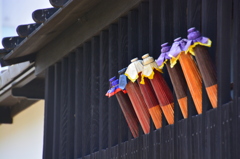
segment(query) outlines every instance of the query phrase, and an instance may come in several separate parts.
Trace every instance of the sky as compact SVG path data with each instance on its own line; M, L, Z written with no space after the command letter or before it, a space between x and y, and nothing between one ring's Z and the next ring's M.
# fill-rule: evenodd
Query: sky
M17 36L16 29L18 25L29 24L34 22L32 18L32 12L38 9L48 8L52 7L49 1L50 0L0 0L0 38L2 42L2 37L6 37ZM0 44L0 48L3 48L1 43Z

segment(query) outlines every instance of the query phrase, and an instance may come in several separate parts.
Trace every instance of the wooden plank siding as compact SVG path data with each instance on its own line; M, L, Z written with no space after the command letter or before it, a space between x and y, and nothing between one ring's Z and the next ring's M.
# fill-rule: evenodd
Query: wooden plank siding
M75 43L80 40L80 44L66 56L46 69L45 101L45 117L43 158L92 159L155 159L159 158L170 159L223 159L227 158L238 159L240 155L238 150L240 143L239 133L240 129L240 110L239 106L240 100L240 56L238 47L240 38L239 30L240 26L239 12L240 2L236 0L225 1L221 0L185 0L181 1L173 0L146 0L131 8L122 16L113 18L112 24L107 23L100 32L87 40L82 40L79 36L66 37ZM118 70L128 66L131 59L136 57L140 59L143 54L148 53L156 59L160 55L161 44L167 42L172 43L174 39L180 36L185 38L187 34L187 29L194 26L213 41L212 47L208 50L217 69L218 78L218 108L212 109L203 83L203 113L198 116L191 96L188 89L188 118L183 119L176 97L174 110L175 123L169 126L163 117L163 127L156 130L151 120L151 130L149 134L144 134L140 128L139 138L133 138L121 110L115 97L107 98L105 94L109 88L109 83L108 79L114 76L118 76ZM87 32L90 26L82 26L78 28L73 26L69 29L79 29L84 28ZM164 77L171 86L167 70L164 70ZM233 81L233 90L229 85ZM75 30L71 30L71 36Z
M54 67L50 67L46 72L46 76L45 83L46 81L45 88L45 100L44 125L44 134L43 143L44 141L43 150L43 158L48 158L52 157L53 150L53 146L54 136L55 136L53 132L54 132L53 127L57 125L54 122L54 112L56 112L54 109L54 89L55 91L54 82Z
M83 48L79 48L77 49L76 50L76 72L75 89L75 93L77 96L75 99L75 132L74 136L75 140L74 147L74 158L76 158L81 157L83 153L82 150L82 133L83 135L82 128L82 114L81 114L83 109L82 108L82 102L84 94L82 90L83 90L83 71L84 73L83 66Z
M233 77L233 81L234 85L233 90L233 112L232 117L233 115L232 129L234 133L233 134L233 146L232 153L235 155L232 157L237 158L239 155L240 157L240 151L236 148L240 146L240 136L238 135L240 130L240 124L239 126L240 120L240 107L239 109L240 100L239 95L240 97L240 80L239 82L240 76L239 72L240 70L240 64L239 66L240 58L240 50L238 49L238 45L240 41L240 34L239 30L240 26L240 21L236 19L240 19L240 10L236 8L240 7L240 2L236 0L234 0L233 3L234 3L233 10L233 28L232 35L234 40L231 44L232 48L232 56L233 58L234 56L232 65Z
M53 139L53 147L52 158L59 158L59 148L60 132L59 134L61 124L60 123L60 108L59 110L61 103L61 78L61 63L59 62L60 63L56 63L54 67L54 88L55 86L54 93L54 116L53 114L54 119L53 134L54 134Z

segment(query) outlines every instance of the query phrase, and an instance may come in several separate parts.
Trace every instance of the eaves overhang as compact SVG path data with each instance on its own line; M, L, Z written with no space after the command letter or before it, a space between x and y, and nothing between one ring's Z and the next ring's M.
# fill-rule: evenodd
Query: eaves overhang
M26 61L32 60L35 54L48 43L51 41L64 30L77 20L78 18L90 9L102 1L100 0L90 0L92 1L84 0L62 0L62 3L59 1L50 0L50 3L55 7L53 8L41 9L34 11L32 15L34 21L37 23L35 24L18 25L17 32L19 36L15 37L7 37L2 40L3 45L8 52L3 58L3 59L8 65Z
M37 77L34 72L35 72L35 68L33 62L32 64L26 63L16 64L18 65L9 66L11 67L0 75L0 83L1 81L0 90L0 124L3 123L12 123L12 118L17 114L41 99L44 99L44 88L45 82L44 78L40 77Z

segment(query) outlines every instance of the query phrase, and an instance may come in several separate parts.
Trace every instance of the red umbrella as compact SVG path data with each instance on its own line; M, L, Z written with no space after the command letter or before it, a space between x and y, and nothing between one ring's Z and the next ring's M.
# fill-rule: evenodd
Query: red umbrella
M134 138L138 137L139 135L139 130L138 126L139 122L135 112L133 108L132 104L127 94L126 90L123 90L119 88L119 83L118 79L115 78L117 77L112 77L114 78L109 79L110 83L110 88L106 94L106 96L110 97L114 95L115 95L117 99L123 113L128 125L131 132Z
M144 98L139 87L138 83L130 81L126 85L126 89L128 93L130 99L136 114L138 118L142 128L145 134L149 133L150 131L150 114L149 114L147 106L144 100ZM128 75L131 76L133 78L131 79L138 78L138 72L134 72L137 70L131 69L129 66L126 72L132 72ZM141 65L137 65L139 66L135 66L139 69L141 69ZM122 70L119 70L123 72L126 70L126 69ZM135 75L133 76L130 75Z
M162 72L158 67L156 63L153 58L148 55L150 54L144 54L146 55L142 56L143 60L143 62L142 62L144 66L143 69L141 76L141 84L145 84L147 82L144 80L149 79L151 83L151 84L156 95L159 103L164 115L165 115L166 119L169 124L173 124L174 122L174 110L173 95L171 91L166 82L160 73L161 72Z
M132 62L128 67L129 69L127 70L125 74L127 74L130 78L132 82L135 82L137 77L132 77L131 79L131 71L128 70L136 70L133 72L137 72L139 74L133 74L136 76L136 75L138 76L137 81L139 85L141 92L144 98L144 100L148 108L148 110L150 114L156 129L161 128L162 126L162 112L160 107L158 101L151 84L149 80L146 80L144 85L140 84L139 84L141 80L141 74L143 66L142 65L141 60L138 60L138 58L135 58L130 61ZM140 66L139 67L139 68L136 67ZM134 78L135 80L133 80Z

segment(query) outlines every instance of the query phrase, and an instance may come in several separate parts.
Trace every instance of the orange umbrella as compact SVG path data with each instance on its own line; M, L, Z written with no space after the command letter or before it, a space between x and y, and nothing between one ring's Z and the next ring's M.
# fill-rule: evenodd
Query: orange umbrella
M174 122L174 108L173 95L171 91L163 77L160 73L161 72L162 72L158 67L156 63L153 58L148 55L150 54L144 54L146 55L142 56L143 60L143 62L142 62L144 66L143 69L141 76L141 84L145 84L146 83L146 79L149 79L156 95L159 103L164 115L165 115L166 119L169 124L173 124Z
M147 106L152 119L156 129L158 129L162 127L162 112L160 107L158 101L151 84L149 80L146 80L144 85L140 84L139 85L141 78L141 74L143 66L142 65L141 60L138 60L138 58L135 58L131 60L132 63L127 67L129 68L125 73L133 83L134 82L136 81L136 76L138 76L137 79L141 92L144 98L144 100ZM132 74L130 70L134 70L135 68L135 72L138 73L135 77L132 77L133 74Z
M184 74L187 84L193 99L198 114L201 114L202 112L202 78L196 63L190 54L186 54L184 50L186 44L186 40L184 39L179 38L175 39L173 44L168 54L171 58L170 60L171 66L172 67L174 67L178 60L180 61L180 64Z
M217 106L217 77L215 68L208 52L207 47L210 47L211 45L211 40L207 38L202 36L200 32L194 28L190 28L188 31L188 39L186 47L185 45L186 52L190 52L193 55L195 55L198 66L200 71L203 78L203 81L205 85L207 93L213 108L216 108Z
M171 81L173 85L173 87L175 91L176 96L178 100L179 105L184 118L187 118L188 116L187 103L187 84L182 71L180 64L178 62L172 69L170 66L170 61L171 57L168 56L168 52L170 51L171 46L168 45L168 43L163 43L165 44L162 44L161 54L157 60L156 61L156 62L160 69L161 69L166 65L168 72L170 76Z
M110 84L110 88L106 94L106 96L110 97L114 95L115 95L117 99L124 116L126 120L130 130L134 138L138 137L139 135L139 131L138 124L139 122L137 118L136 113L135 113L131 102L127 94L126 90L123 90L119 88L119 80L114 77L110 79L109 78Z

